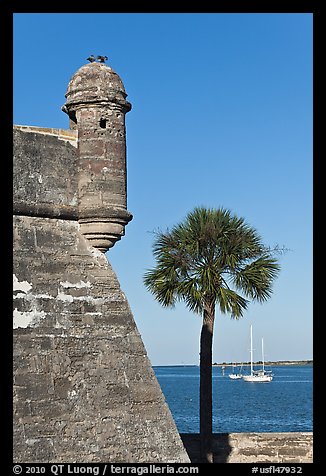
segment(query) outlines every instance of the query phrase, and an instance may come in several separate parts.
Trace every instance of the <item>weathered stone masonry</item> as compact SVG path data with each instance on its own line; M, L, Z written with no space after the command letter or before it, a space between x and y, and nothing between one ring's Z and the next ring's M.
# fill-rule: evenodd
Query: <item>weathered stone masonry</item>
M103 253L120 239L131 216L126 207L126 167L124 115L130 109L120 78L105 64L95 62L84 66L74 75L68 87L65 111L70 117L71 131L23 126L14 127L14 411L14 461L24 462L189 462L188 457L151 366L128 304L115 274Z
M214 463L285 463L289 464L312 463L313 459L313 436L311 432L292 432L276 433L272 432L270 433L219 433L213 435L213 443ZM196 463L200 462L200 440L198 434L181 434L182 439L192 462Z

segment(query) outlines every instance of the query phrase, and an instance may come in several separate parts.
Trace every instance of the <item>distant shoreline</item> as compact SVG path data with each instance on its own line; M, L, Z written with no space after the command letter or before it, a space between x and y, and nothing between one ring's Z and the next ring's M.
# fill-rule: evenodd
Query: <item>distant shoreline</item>
M305 365L309 366L313 366L313 360L299 360L295 361L287 360L282 361L264 361L265 366L283 366L298 365L302 366ZM221 363L213 363L212 366L215 367L232 367L251 366L250 362L239 362L241 363L233 362L235 363L229 362L225 362ZM153 365L153 367L199 367L199 365L193 364L172 364L168 365ZM262 361L253 362L253 366L262 365Z
M286 360L282 361L265 361L265 365L268 366L275 366L294 365L313 365L313 360L299 360L297 361ZM214 362L213 367L217 366L218 367L234 367L232 366L238 367L242 365L243 366L251 366L250 362L234 363L226 362L222 362L224 363L215 363ZM262 361L256 361L258 362L253 362L253 365L262 365Z

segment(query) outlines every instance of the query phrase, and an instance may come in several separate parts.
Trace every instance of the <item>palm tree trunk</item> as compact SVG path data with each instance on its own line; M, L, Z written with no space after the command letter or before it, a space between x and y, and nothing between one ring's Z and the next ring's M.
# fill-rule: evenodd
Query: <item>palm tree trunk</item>
M214 304L211 303L205 306L203 317L203 322L200 341L200 435L201 457L201 461L207 463L213 463L212 438L212 351L213 331L215 312L215 301Z

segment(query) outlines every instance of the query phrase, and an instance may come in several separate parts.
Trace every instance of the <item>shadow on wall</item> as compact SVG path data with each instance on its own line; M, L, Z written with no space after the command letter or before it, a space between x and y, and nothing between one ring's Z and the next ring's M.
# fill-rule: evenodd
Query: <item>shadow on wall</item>
M213 434L213 453L214 463L227 463L230 454L232 450L229 441L229 433L219 433L217 439ZM190 459L191 463L200 463L200 435L197 433L188 434L182 433L180 435L184 446L187 452Z

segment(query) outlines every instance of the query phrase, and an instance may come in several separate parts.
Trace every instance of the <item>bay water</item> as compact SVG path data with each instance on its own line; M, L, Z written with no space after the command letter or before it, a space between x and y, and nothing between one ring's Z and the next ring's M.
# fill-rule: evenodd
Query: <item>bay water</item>
M232 380L227 375L232 372L232 367L225 367L224 375L221 367L215 365L212 370L213 398L213 433L248 432L308 432L313 431L313 407L312 398L313 369L312 365L286 365L267 368L273 372L274 378L270 383L253 383L242 380ZM180 433L199 433L199 366L154 366L153 368ZM247 374L250 368L244 367Z

